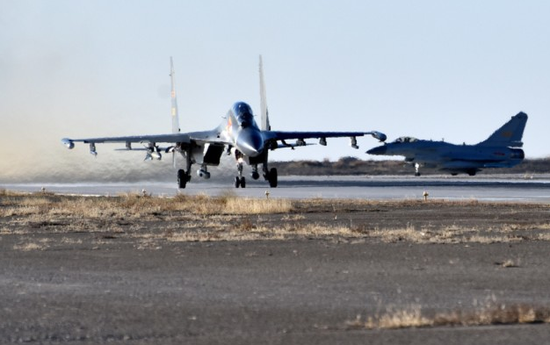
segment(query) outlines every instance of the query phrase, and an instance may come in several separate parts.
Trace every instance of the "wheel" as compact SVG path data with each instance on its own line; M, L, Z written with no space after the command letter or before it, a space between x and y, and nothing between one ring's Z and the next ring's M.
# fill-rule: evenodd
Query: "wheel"
M277 187L278 183L278 176L277 169L275 168L271 168L269 174L269 183L270 187L275 188Z
M419 177L417 176L421 176L422 175L418 172L416 172L415 175L415 176Z
M241 183L240 184L240 179L237 175L237 177L235 177L235 188L239 188Z
M184 170L180 169L181 170L178 170L177 178L178 186L180 189L184 189L186 187L186 183L187 183L189 179Z
M241 176L241 180L240 182L241 188L245 188L246 186L246 181L244 175L242 178Z
M252 172L252 175L251 175L254 180L257 180L259 177L260 176L258 172L256 171Z

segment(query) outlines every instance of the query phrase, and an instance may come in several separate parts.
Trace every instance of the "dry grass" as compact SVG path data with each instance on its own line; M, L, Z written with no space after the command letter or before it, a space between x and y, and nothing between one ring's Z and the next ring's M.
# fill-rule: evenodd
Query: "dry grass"
M272 198L241 198L229 192L217 197L202 195L191 196L180 194L172 198L156 197L147 194L135 193L119 195L114 197L94 197L64 196L41 192L32 194L16 193L0 190L0 235L20 234L83 233L112 233L123 234L127 238L143 239L147 235L152 241L215 241L314 238L330 238L393 243L403 242L424 244L489 243L513 243L527 240L540 241L550 241L550 205L502 204L481 203L475 200L457 201L431 200L427 202L416 200L387 201L326 199L292 200ZM470 213L475 213L480 225L470 219Z
M550 308L546 307L537 307L520 304L507 305L506 304L493 304L481 307L468 311L461 310L448 312L440 312L430 316L425 316L420 305L412 305L403 309L389 308L389 310L381 314L367 317L365 321L359 315L355 320L345 323L349 328L358 329L392 329L422 327L475 326L480 326L504 324L509 324L550 323Z
M16 194L5 193L0 203L0 217L24 216L34 214L45 214L53 216L67 215L91 218L111 217L116 216L138 218L173 211L185 211L195 214L213 215L218 214L242 214L287 213L292 211L292 203L285 199L266 199L240 198L233 196L210 197L205 195L191 196L179 195L173 198L152 197L148 195L144 196L140 194L124 194L117 197L64 197L52 195Z
M19 192L15 191L8 190L1 188L0 189L0 197L4 197L17 196L26 195L26 193Z
M49 245L45 243L40 243L28 242L30 243L26 243L14 245L13 249L15 250L28 251L43 250L48 249Z
M292 209L292 205L290 201L286 199L263 199L241 198L229 198L223 208L223 213L230 214L263 214L286 213L290 212Z

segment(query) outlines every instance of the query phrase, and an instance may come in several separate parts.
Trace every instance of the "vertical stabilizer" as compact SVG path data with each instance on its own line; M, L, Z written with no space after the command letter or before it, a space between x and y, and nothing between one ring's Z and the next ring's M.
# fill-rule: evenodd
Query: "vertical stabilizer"
M260 100L261 122L261 130L271 130L270 122L269 121L267 103L266 96L265 83L263 73L263 66L262 57L260 54L259 61L260 86Z
M177 103L176 93L175 78L175 74L172 57L170 57L170 64L171 68L170 72L171 82L171 106L172 128L172 132L174 133L178 133L180 132L179 121L179 117Z
M528 117L524 112L521 112L511 118L510 120L497 130L488 138L484 141L479 143L478 145L483 146L498 146L519 147L523 147L522 138L523 134L526 124Z

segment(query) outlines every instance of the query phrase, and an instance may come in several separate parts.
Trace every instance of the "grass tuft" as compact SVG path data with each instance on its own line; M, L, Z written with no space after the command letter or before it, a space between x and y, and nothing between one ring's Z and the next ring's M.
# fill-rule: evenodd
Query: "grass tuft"
M482 307L469 311L458 310L456 311L435 313L432 317L424 315L420 305L412 305L403 309L390 310L380 315L370 316L364 321L359 315L355 320L345 323L349 328L358 329L388 329L432 327L466 326L468 327L507 324L505 325L517 324L550 323L550 308L546 307L537 307L520 304L507 305L503 304L495 304Z

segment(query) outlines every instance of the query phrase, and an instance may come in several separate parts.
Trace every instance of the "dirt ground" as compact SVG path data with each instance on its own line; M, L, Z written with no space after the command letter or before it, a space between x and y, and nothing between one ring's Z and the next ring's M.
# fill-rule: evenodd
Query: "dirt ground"
M11 196L0 197L0 343L57 343L204 344L344 344L361 343L384 344L461 344L546 343L550 337L549 315L550 299L550 205L436 201L432 202L413 201L363 202L348 200L297 200L285 212L208 211L197 198L191 211L145 198L117 204L101 204L97 210L81 198L70 199L68 203L85 205L66 212L61 207L68 197L38 196L39 202ZM475 320L469 325L447 323L407 327L410 320L434 320L442 314ZM510 316L515 309L528 310L517 318ZM118 210L120 204L128 213Z

